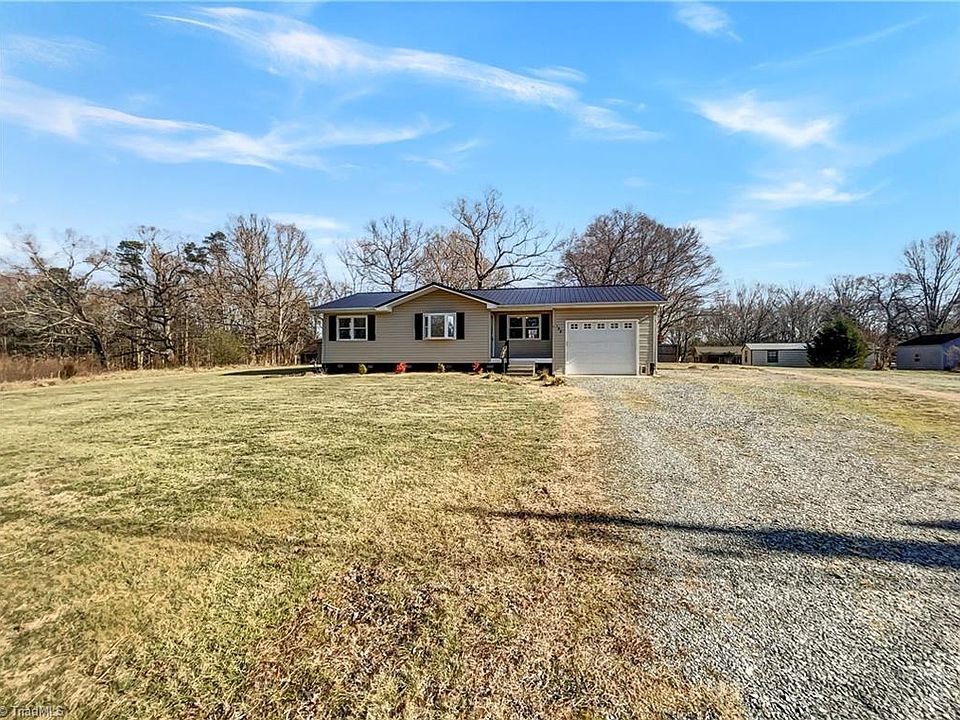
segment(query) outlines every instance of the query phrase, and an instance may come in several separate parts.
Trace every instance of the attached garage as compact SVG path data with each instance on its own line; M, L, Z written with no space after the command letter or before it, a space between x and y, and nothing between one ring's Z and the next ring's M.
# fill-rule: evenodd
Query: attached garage
M634 375L638 373L638 321L631 319L591 319L591 320L566 321L565 343L566 373L572 375Z

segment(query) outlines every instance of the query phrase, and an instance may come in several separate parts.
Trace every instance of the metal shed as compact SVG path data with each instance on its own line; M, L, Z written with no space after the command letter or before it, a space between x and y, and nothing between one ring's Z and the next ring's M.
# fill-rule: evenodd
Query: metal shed
M742 357L743 365L791 367L809 367L810 365L807 355L807 343L746 343L743 348Z
M943 370L956 367L960 359L960 333L948 333L917 336L900 344L897 348L897 369L916 370Z

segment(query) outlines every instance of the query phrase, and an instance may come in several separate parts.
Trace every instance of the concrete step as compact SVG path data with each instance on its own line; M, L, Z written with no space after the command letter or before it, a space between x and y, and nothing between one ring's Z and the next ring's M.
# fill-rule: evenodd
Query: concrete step
M526 376L533 376L535 368L535 363L510 363L507 370L507 375Z

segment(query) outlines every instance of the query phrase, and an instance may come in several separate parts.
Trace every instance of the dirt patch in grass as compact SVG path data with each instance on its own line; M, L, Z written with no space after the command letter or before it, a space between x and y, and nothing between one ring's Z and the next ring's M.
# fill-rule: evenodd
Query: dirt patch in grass
M691 686L659 670L644 627L642 547L608 529L601 532L576 517L615 511L604 493L596 455L599 424L593 404L574 388L542 388L534 383L496 383L464 375L301 377L184 373L7 391L0 423L0 571L6 582L0 602L0 704L63 703L74 717L354 717L403 716L655 717L738 716L738 699L725 688ZM535 518L558 513L570 521L543 523Z

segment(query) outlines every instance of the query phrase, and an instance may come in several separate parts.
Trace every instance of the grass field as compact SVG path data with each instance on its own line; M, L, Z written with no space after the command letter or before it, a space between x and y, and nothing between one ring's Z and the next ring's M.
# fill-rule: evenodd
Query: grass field
M658 671L644 627L642 548L570 522L547 527L511 518L530 512L596 513L610 510L597 469L598 418L583 394L573 389L503 382L462 375L318 376L172 372L0 391L0 554L0 705L60 704L71 717L222 717L663 716L737 716L738 702L722 686L692 687Z

